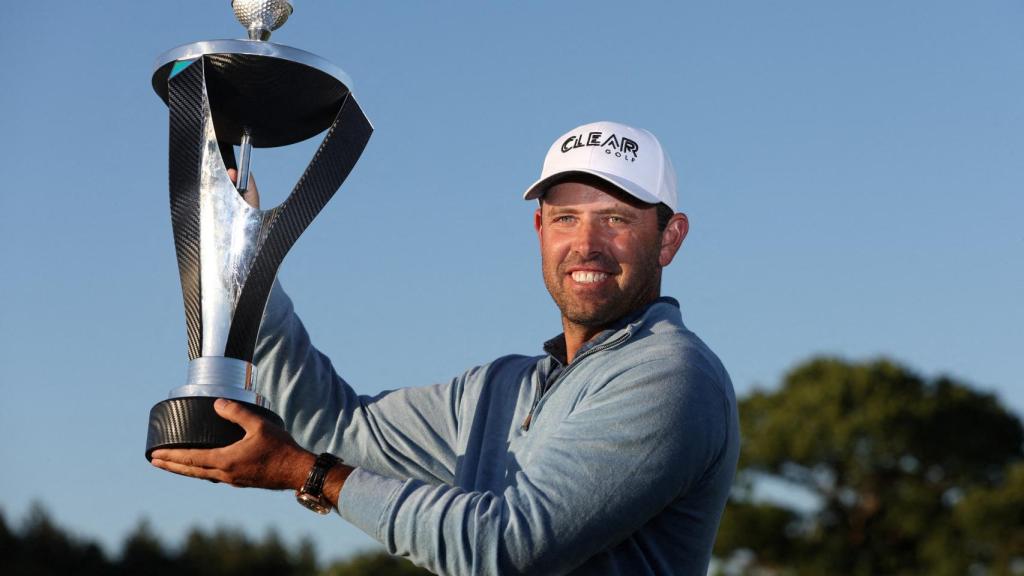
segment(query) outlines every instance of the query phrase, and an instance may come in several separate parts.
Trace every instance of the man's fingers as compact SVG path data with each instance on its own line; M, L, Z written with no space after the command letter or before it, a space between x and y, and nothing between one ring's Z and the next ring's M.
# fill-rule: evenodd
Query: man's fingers
M221 398L214 402L215 411L223 418L239 425L248 432L255 427L262 423L262 417L247 408L240 403Z
M255 177L251 172L249 178L248 185L245 191L242 195L243 199L254 208L260 208L260 199ZM229 168L227 171L228 176L232 183L237 184L238 173L237 169Z
M212 468L216 459L214 454L215 450L203 449L160 449L154 451L151 456L153 462L159 461L192 468Z
M220 482L224 476L223 472L215 469L201 467L182 463L171 460L166 460L154 457L152 460L152 464L157 467L170 472L184 476Z
M252 207L258 209L260 208L260 198L258 189L256 183L256 179L254 174L250 173L248 186L246 190L242 195L244 200Z

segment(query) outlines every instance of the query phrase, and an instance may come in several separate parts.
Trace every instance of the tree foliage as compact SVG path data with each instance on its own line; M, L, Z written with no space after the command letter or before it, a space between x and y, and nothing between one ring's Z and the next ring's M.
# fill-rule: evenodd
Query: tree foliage
M1022 504L1024 431L1019 420L994 399L946 376L929 381L888 359L856 364L833 358L817 358L794 368L775 392L756 391L739 403L743 438L738 489L724 517L715 551L721 558L743 549L754 552L755 560L749 572L808 574L965 574L970 568L1009 569L1014 562L1024 562ZM754 500L757 477L771 476L801 488L813 511L801 513L792 506Z
M212 531L193 529L179 548L169 548L159 541L148 521L142 520L124 542L119 558L109 558L96 543L74 537L52 522L44 509L38 504L32 506L20 529L11 528L0 510L0 574L14 576L46 576L50 575L103 576L180 576L184 574L200 576L410 576L430 573L401 558L392 557L382 552L359 554L350 559L336 561L325 567L318 566L314 544L306 538L293 547L286 545L275 531L268 531L261 540L254 540L238 529L219 527Z
M953 519L958 533L963 535L963 539L957 544L981 564L989 566L994 575L1024 574L1024 464L1018 462L1009 469L1006 479L1001 485L993 488L977 488L969 492L955 507Z
M54 524L41 506L35 503L29 510L19 534L4 528L3 560L5 564L5 574L29 574L42 576L64 574L80 574L85 576L107 574L108 563L101 549L93 542L78 539Z
M380 553L360 553L349 559L333 563L323 572L323 576L353 576L376 575L403 576L417 576L433 574L401 558Z

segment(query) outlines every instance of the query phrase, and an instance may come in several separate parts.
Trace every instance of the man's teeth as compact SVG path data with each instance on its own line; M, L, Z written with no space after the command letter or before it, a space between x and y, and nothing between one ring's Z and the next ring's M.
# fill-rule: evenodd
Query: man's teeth
M599 272L585 271L576 271L571 273L571 277L575 282L584 284L600 282L607 278L608 274Z

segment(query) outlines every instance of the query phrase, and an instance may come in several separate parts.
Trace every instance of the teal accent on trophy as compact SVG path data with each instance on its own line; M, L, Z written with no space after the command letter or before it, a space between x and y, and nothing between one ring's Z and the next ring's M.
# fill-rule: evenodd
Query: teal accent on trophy
M183 60L175 62L169 75L168 80L176 75L193 63L198 59L193 59L191 60Z

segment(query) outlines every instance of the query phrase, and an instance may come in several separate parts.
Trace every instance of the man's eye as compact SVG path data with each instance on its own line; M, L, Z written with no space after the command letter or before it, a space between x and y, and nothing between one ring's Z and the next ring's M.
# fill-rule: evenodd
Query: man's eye
M555 222L562 223L569 223L573 221L574 221L575 217L571 215L561 215L563 216L558 216L555 218Z

